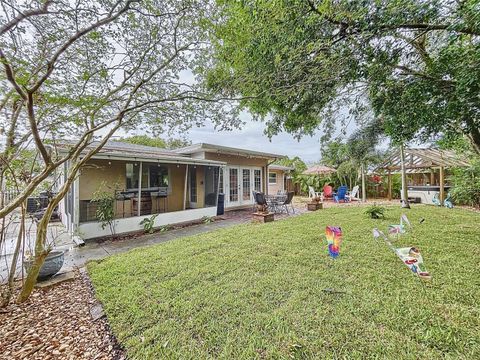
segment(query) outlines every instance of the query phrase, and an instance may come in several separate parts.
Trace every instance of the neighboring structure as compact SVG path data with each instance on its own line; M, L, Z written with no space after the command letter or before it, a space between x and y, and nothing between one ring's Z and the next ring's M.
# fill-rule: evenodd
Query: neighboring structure
M313 165L305 170L303 173L305 175L328 175L336 172L336 169L327 166L321 165Z
M438 193L441 202L445 201L445 194L450 187L446 178L446 169L453 167L458 167L469 166L469 162L464 158L451 151L431 148L405 148L405 165L407 176L407 189L409 198L418 198L422 203L433 204L432 198ZM392 173L401 173L401 166L400 151L398 150L391 154L383 164L376 168L374 172L382 171L386 171L388 175L388 199L392 200Z
M292 167L284 166L273 164L268 167L269 172L268 173L268 194L275 194L281 191L293 191L293 185L292 180L290 176L290 172L295 169Z
M249 206L253 203L252 190L267 192L267 177L269 164L283 156L274 154L207 144L198 144L175 150L168 150L151 147L118 142L109 142L84 167L60 206L61 218L67 229L85 239L111 235L109 226L103 228L96 218L97 203L91 201L97 191L115 194L115 233L122 233L142 230L141 220L158 213L154 220L154 227L200 219L205 216L216 216L218 193L225 193L225 209L232 209ZM69 143L60 146L61 151L68 151L70 147Z

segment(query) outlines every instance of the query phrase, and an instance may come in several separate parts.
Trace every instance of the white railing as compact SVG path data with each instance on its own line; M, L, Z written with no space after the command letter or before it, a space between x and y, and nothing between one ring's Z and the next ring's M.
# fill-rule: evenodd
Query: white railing
M0 191L0 200L3 199L3 204L4 206L8 204L16 198L20 193L20 191L16 190L6 190L4 191ZM1 201L0 203L1 205Z

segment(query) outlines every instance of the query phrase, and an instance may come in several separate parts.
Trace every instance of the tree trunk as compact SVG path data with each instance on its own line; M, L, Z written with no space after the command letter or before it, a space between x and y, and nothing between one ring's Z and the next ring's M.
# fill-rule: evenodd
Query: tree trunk
M480 155L480 131L477 129L472 130L468 136L474 150L477 154L478 155Z
M50 201L46 209L44 214L38 223L35 242L35 251L33 263L27 273L27 277L20 293L17 299L19 303L26 301L32 292L33 288L36 283L39 272L49 252L46 246L48 224L55 208L67 193L85 159L84 157L82 160L77 163L72 167L66 180L58 192Z
M48 206L43 216L37 225L35 245L35 251L32 266L28 269L27 276L17 300L20 303L25 302L31 294L36 283L39 272L50 250L48 250L45 246L47 235L48 224L56 204L52 206L52 201Z
M17 263L21 248L22 242L24 241L25 229L25 221L26 213L25 204L22 204L21 209L21 215L20 228L17 236L17 240L14 251L12 261L10 267L7 286L5 291L2 295L2 301L0 307L6 307L10 302L11 297L13 293L16 268Z
M361 167L361 175L362 193L362 202L366 202L366 191L365 176L365 172L364 165L362 162Z
M401 207L404 208L410 208L410 206L408 200L407 180L406 175L405 161L404 146L402 143L400 147L401 167L401 178L402 182L401 201Z

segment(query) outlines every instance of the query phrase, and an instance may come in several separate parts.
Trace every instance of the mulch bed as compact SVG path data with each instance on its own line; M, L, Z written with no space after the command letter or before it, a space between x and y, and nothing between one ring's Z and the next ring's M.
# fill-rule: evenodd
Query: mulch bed
M106 318L102 316L95 321L89 311L98 304L94 297L92 288L88 277L85 273L77 271L73 280L61 283L46 289L36 289L28 301L22 305L10 304L6 309L0 309L0 359L125 359L125 354L110 331Z

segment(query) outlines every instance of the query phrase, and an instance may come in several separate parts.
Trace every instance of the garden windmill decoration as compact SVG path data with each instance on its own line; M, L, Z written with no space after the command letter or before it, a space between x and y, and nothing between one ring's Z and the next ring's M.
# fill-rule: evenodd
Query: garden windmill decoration
M327 226L326 229L326 237L328 245L328 251L330 256L334 259L338 257L339 256L341 241L342 243L342 231L340 227L331 226Z
M328 252L332 260L332 261L338 257L340 253L340 247L342 240L342 228L335 226L326 226L326 236L328 247ZM336 293L345 293L345 291L342 291L331 288L327 288L322 291L333 294Z
M400 219L400 224L389 225L388 231L389 235L396 235L397 237L402 234L406 233L407 227L411 229L411 225L406 215L404 214L403 213Z
M411 271L420 278L425 279L431 279L431 276L428 272L423 262L423 258L418 248L414 247L396 248L385 234L379 230L375 228L373 231L373 235L375 239L382 238L390 249L394 252Z

